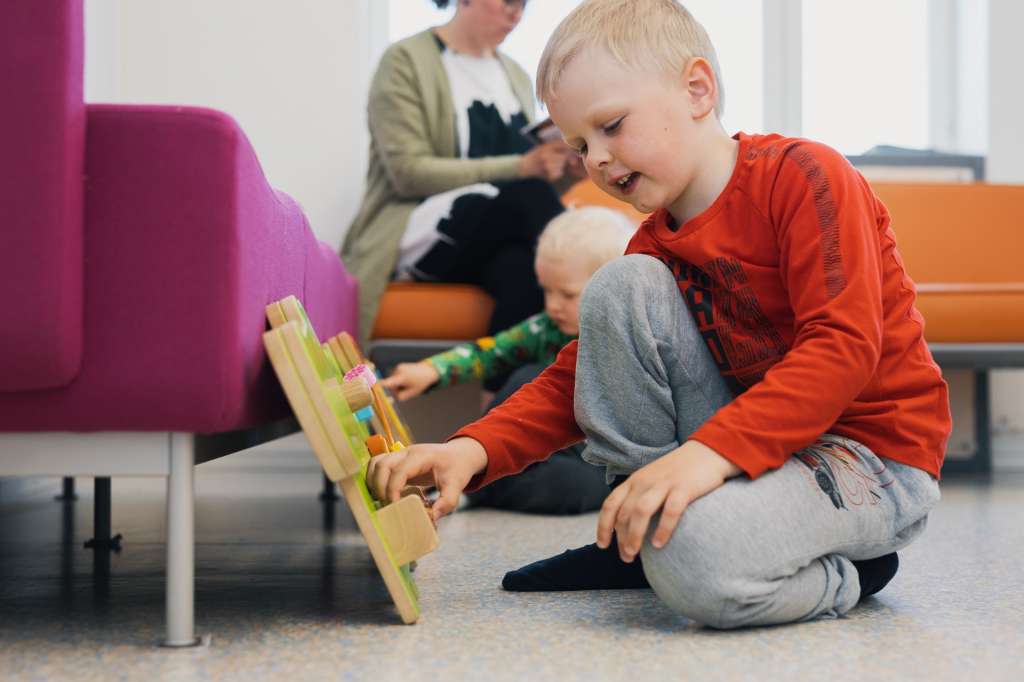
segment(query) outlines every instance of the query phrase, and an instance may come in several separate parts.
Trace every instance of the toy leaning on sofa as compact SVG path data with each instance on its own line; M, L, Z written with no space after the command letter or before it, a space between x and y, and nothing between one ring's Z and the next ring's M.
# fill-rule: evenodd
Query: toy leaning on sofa
M373 370L345 332L321 344L299 300L292 295L266 307L270 329L263 336L268 356L291 406L328 478L339 486L404 623L414 623L419 617L418 591L411 573L416 560L438 547L438 537L420 489L408 486L397 501L384 503L374 497L368 487L365 475L372 455L403 448L400 437L412 442Z
M381 383L403 401L433 389L476 380L482 380L512 372L486 410L493 409L551 364L561 349L578 335L578 299L590 277L604 264L622 254L636 226L621 212L602 207L586 207L568 210L550 221L539 238L534 266L544 294L545 310L491 337L486 337L458 346L417 363L402 363ZM580 513L599 509L608 492L603 472L581 460L582 442L556 452L548 461L536 463L517 475L510 476L468 496L470 505L536 513L559 514Z

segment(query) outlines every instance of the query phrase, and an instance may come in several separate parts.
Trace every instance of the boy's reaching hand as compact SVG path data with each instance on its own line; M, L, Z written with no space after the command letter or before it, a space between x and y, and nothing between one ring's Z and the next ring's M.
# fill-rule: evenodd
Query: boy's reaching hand
M419 362L415 363L399 363L390 376L382 380L382 384L385 388L394 393L398 400L403 401L412 398L421 394L440 379L440 375L435 367L428 362Z
M366 478L377 499L388 502L398 501L406 485L435 485L441 495L430 508L434 522L455 509L460 495L473 477L486 469L488 461L486 452L481 444L472 438L461 437L442 444L418 444L399 452L375 456L370 461Z
M621 558L626 563L632 562L640 550L652 516L661 510L660 522L652 538L652 545L659 549L667 543L684 512L690 503L722 485L727 479L742 472L737 466L700 442L688 441L680 447L634 472L628 479L611 492L604 502L598 519L597 544L603 549L610 545L613 530L616 534Z

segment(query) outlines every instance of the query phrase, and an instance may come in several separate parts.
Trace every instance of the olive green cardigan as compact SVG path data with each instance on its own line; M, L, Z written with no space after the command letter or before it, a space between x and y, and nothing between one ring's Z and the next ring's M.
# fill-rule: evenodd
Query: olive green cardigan
M431 31L427 30L391 45L382 56L369 91L368 117L371 140L366 188L360 209L346 235L340 254L347 268L359 280L360 338L363 348L367 347L381 297L395 267L400 242L412 209L425 197L474 183L510 180L519 177L519 154L473 159L458 159L458 144L451 92L440 49ZM513 89L529 122L534 119L534 102L530 78L522 68L508 57L499 53Z

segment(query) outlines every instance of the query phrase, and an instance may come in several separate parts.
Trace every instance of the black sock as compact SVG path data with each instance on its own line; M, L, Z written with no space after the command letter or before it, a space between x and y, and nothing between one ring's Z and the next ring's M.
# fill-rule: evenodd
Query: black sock
M608 549L603 550L594 544L566 551L559 555L540 560L505 574L502 583L503 589L510 591L558 591L650 588L638 555L631 564L624 563L619 556L614 536Z
M860 599L862 600L881 591L891 580L897 572L899 564L898 556L895 552L872 559L852 562L858 571L858 576L861 589Z

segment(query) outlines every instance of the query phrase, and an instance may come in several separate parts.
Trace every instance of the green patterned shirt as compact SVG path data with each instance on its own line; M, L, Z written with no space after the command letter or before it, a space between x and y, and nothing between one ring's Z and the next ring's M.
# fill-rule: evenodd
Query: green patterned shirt
M484 337L470 343L466 343L427 359L441 375L436 387L444 387L479 379L486 379L497 376L529 363L551 364L561 349L576 337L562 333L546 313L540 313L492 337Z

